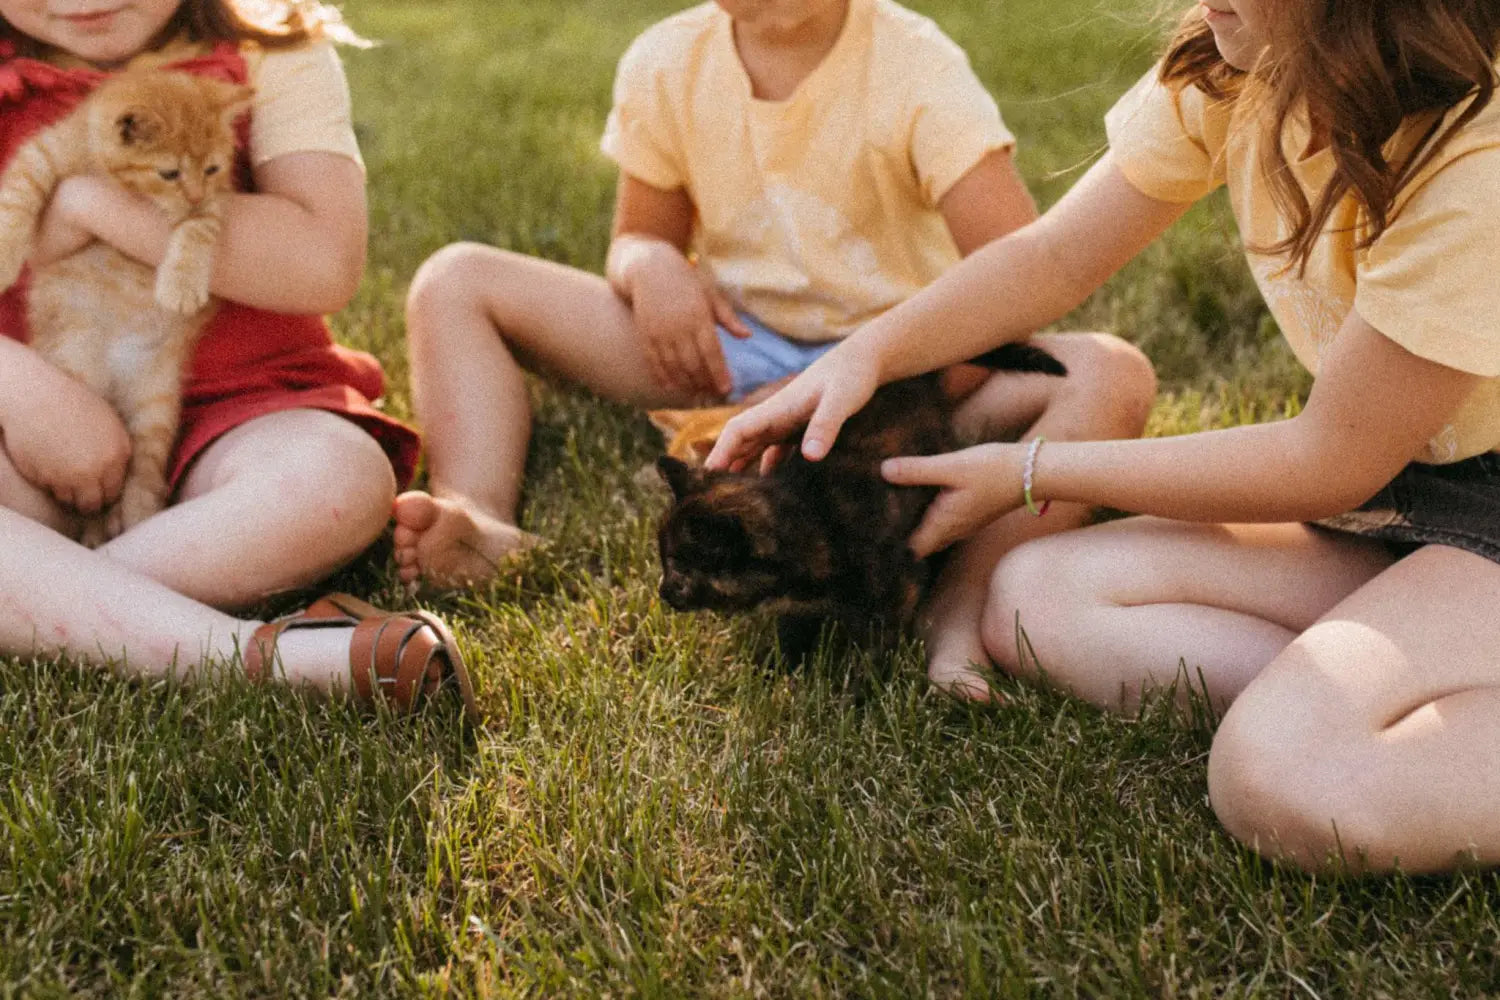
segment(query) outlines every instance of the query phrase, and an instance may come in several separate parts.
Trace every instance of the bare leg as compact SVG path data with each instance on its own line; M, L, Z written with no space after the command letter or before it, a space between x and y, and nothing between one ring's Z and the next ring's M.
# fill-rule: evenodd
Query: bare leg
M262 622L236 619L175 592L156 581L11 510L0 508L0 532L7 542L0 551L0 655L69 655L128 676L149 677L176 676L192 680L206 663L229 664ZM345 629L289 636L279 647L288 681L327 691L341 690L347 683L349 634Z
M71 537L76 535L80 527L78 517L60 506L46 490L37 487L24 479L14 467L4 449L0 445L0 507L14 512Z
M388 462L376 442L351 422L322 411L298 410L258 418L224 435L204 452L180 488L181 501L97 550L85 549L60 533L77 525L45 495L20 478L0 448L0 596L0 655L65 654L133 676L192 678L205 663L230 664L262 621L237 619L215 608L245 605L271 593L312 582L354 556L376 537L387 522L395 482ZM332 692L344 690L349 682L349 629L286 632L276 647L286 681Z
M1213 703L1223 709L1297 636L1324 613L1391 563L1383 546L1298 525L1203 525L1134 517L1031 542L1009 553L996 568L982 626L989 655L1009 673L1034 676L1040 669L1051 682L1109 710L1134 711L1145 689L1170 687L1184 664L1195 687L1200 679ZM1020 656L1018 626L1037 661ZM1189 692L1179 689L1179 699L1186 704Z
M221 608L245 607L273 594L316 582L352 559L372 543L388 523L396 485L388 460L374 439L350 421L322 410L290 410L257 418L226 433L203 451L179 488L177 502L101 548L101 554L190 598Z
M1385 571L1331 609L1287 647L1246 688L1223 719L1209 759L1210 802L1230 833L1258 850L1316 868L1338 856L1356 868L1436 871L1473 860L1486 865L1500 864L1500 615L1496 614L1500 564L1451 548L1430 545Z
M396 498L396 556L403 580L421 579L439 587L460 586L492 578L501 559L532 541L517 526L518 503L531 429L530 405L523 369L544 371L589 388L606 397L645 406L685 406L696 401L655 383L641 354L629 311L600 276L554 263L476 244L455 244L436 253L415 276L406 307L414 408L426 436L430 494L412 491Z
M1016 656L1016 616L1049 679L1106 708L1132 710L1144 688L1172 683L1182 662L1201 677L1213 702L1227 708L1210 753L1208 779L1211 804L1229 832L1256 849L1313 869L1338 858L1355 867L1433 872L1472 858L1485 865L1500 862L1500 621L1495 611L1500 565L1451 548L1432 545L1395 564L1381 545L1296 525L1199 525L1137 517L1026 544L1005 557L997 569L983 629L993 657L1009 670L1035 671Z
M1059 358L1070 370L1065 379L1033 374L996 373L962 405L956 416L961 436L975 440L1026 427L1025 437L1044 435L1050 440L1093 440L1139 436L1155 396L1156 379L1146 358L1119 338L1100 334L1040 335L1035 341ZM1055 504L1041 519L1021 510L1003 517L954 550L927 603L925 626L929 678L934 685L959 697L982 701L991 697L984 643L980 627L991 572L1002 555L1028 539L1079 527L1092 515L1089 507L1073 504Z

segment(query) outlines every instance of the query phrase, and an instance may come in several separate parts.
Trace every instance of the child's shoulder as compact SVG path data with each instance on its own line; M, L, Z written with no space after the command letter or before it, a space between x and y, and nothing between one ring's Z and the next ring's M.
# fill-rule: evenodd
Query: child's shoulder
M295 76L299 75L316 76L342 72L342 63L334 42L326 38L316 38L290 45L267 47L248 40L237 47L255 76L267 72L279 75Z
M674 65L705 43L712 34L728 23L728 16L715 3L709 2L686 9L653 24L634 39L624 57L624 61L653 64Z
M956 58L967 60L967 53L933 19L908 8L892 0L866 0L872 8L872 34L877 45L883 44L910 65L922 65L922 59L933 58L947 61Z

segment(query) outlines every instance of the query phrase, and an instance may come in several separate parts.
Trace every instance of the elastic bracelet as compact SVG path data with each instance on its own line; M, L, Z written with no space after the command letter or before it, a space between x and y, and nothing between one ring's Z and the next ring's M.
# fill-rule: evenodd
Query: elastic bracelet
M1025 509L1034 516L1039 517L1047 513L1051 503L1050 499L1043 502L1039 507L1035 504L1032 494L1036 462L1039 451L1046 438L1040 435L1031 440L1023 469L1023 493Z

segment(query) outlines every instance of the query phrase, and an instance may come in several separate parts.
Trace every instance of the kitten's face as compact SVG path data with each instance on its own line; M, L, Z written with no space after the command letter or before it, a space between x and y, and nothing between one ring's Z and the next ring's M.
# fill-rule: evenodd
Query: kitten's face
M767 498L744 477L694 469L671 457L662 457L657 467L674 492L675 502L662 521L657 537L663 571L660 595L674 610L746 610L784 592L784 561L776 559L774 513Z
M209 198L231 191L235 148L234 119L247 107L252 92L248 88L186 73L161 70L139 70L122 73L103 84L90 98L90 146L98 164L127 188L145 196L175 218L183 218Z

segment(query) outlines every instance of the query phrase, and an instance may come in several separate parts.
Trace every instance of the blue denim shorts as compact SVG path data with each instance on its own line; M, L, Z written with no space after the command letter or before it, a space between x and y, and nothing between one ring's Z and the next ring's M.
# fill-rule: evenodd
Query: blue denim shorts
M717 332L732 383L727 402L737 402L759 387L801 372L834 346L836 342L804 343L792 340L766 326L748 313L738 313L740 318L753 333L749 338L739 338L720 325Z
M1381 540L1399 558L1427 544L1442 544L1471 552L1500 563L1500 454L1488 453L1446 465L1411 463L1381 491L1355 511L1313 522L1319 527Z

